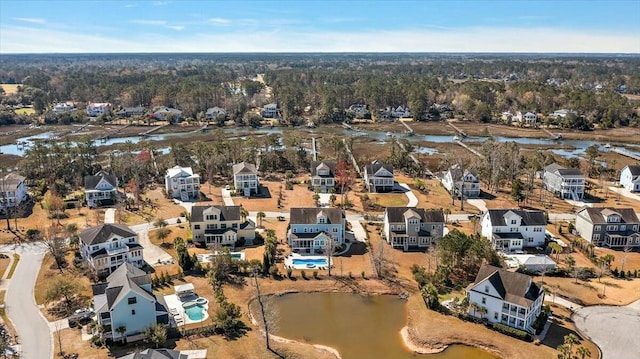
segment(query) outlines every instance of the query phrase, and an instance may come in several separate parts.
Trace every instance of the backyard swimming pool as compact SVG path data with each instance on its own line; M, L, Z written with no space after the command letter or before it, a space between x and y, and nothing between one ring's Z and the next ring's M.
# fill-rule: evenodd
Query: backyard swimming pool
M319 267L324 267L328 266L326 258L319 258L315 257L317 258L293 258L291 264L297 268L300 267L312 268Z
M188 302L183 305L183 307L187 316L193 321L200 321L204 319L204 307L194 302Z

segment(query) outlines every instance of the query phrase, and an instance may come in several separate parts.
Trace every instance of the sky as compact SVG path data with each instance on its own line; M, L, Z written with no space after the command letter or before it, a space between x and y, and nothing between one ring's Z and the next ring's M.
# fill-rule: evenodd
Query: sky
M240 1L124 0L120 1L76 0L60 1L0 0L0 54L19 53L110 53L143 52L526 52L583 53L640 53L640 0L612 0L480 1L470 0L434 1L426 0L404 1L346 1L336 0Z

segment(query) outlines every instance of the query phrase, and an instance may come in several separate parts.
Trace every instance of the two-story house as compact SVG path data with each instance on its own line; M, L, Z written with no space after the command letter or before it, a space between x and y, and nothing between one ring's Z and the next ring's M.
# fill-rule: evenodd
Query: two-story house
M364 171L364 184L370 192L391 192L394 187L394 179L393 166L389 164L385 164L374 160L372 164L366 165Z
M534 112L528 111L518 111L515 116L515 120L521 124L528 125L535 125L537 121L537 116Z
M640 165L627 165L622 169L620 177L620 185L630 191L635 192L640 192Z
M71 112L76 110L75 104L72 102L62 102L54 105L53 110L54 114L55 113Z
M87 206L91 208L106 204L113 204L117 199L117 191L118 181L116 176L105 171L102 170L92 176L85 176L84 179L85 194Z
M170 108L165 106L160 108L153 112L153 116L156 120L161 121L169 121L173 123L178 123L182 121L182 116L183 112L180 110L174 108Z
M462 188L462 193L465 198L477 198L480 194L480 182L474 173L468 170L464 170L457 164L455 164L445 173L441 181L443 185L450 193L454 193L457 197L461 197L460 189Z
M290 208L290 228L287 235L289 245L294 252L311 253L322 252L330 244L326 241L333 240L335 247L339 246L343 244L346 224L346 218L344 212L341 208Z
M255 232L256 226L253 220L242 218L240 206L226 206L214 205L212 206L196 206L192 207L191 216L191 229L194 243L196 243L206 247L214 245L227 246L235 246L238 240L247 244L252 244L255 237Z
M582 200L584 195L585 179L579 169L571 168L566 168L555 163L545 167L543 171L543 184L546 189L563 199L571 199L577 201Z
M168 169L165 176L165 192L173 198L178 198L184 201L194 200L198 198L200 193L200 177L198 174L194 174L191 167L185 167L175 166L175 167Z
M242 162L232 166L233 173L234 185L236 192L241 192L244 196L248 197L252 194L258 193L259 184L258 173L255 165L249 163Z
M226 120L227 116L227 114L225 110L219 107L211 107L213 108L208 108L205 114L207 120L210 121Z
M311 185L315 191L319 191L321 193L327 193L336 186L335 177L336 161L332 160L326 160L324 161L312 161L310 170L311 174Z
M117 268L107 279L104 283L92 285L93 299L93 307L97 317L98 328L103 327L102 335L104 339L121 340L125 339L134 340L139 338L132 338L133 335L142 339L139 335L147 328L158 324L169 325L169 318L166 304L161 296L156 297L152 292L152 282L150 276L140 269L128 263L124 263Z
M103 224L98 226L88 228L84 230L79 234L80 242L80 252L82 257L95 272L101 274L105 273L107 274L111 273L124 263L130 263L140 268L144 266L145 262L143 258L143 247L137 242L137 234L128 227L120 224Z
M111 111L112 105L111 103L89 103L86 107L86 111L89 117L97 117L101 115L107 114Z
M533 324L541 312L544 299L544 291L542 286L534 283L531 277L522 273L512 272L483 263L474 282L467 287L466 291L470 304L475 303L475 305L470 305L469 314L478 317L482 317L493 323L501 323L515 328L533 333ZM479 306L485 309L484 313L475 310Z
M383 235L387 242L394 248L400 248L406 251L412 248L425 248L435 244L443 235L444 225L444 216L442 210L426 210L422 208L398 207L387 207L384 216Z
M589 242L599 246L615 249L634 248L640 247L640 221L633 208L589 207L584 207L577 212L576 216L575 229L580 236Z
M0 210L4 211L7 208L13 208L19 206L27 197L27 187L25 181L25 177L19 175L15 173L9 173L0 178Z
M360 119L370 118L371 114L366 105L362 104L352 104L345 112L354 116L355 118Z
M124 107L119 110L116 114L120 117L123 118L127 118L143 116L146 110L145 107L141 106L137 106L135 107Z
M547 221L543 211L528 211L516 209L490 209L482 216L481 225L481 234L485 237L490 240L494 248L499 251L510 252L522 250L525 247L535 247L544 245L545 241L545 232Z
M262 111L262 117L265 118L277 118L278 116L278 111L277 104L275 103L269 103L271 104L264 105Z

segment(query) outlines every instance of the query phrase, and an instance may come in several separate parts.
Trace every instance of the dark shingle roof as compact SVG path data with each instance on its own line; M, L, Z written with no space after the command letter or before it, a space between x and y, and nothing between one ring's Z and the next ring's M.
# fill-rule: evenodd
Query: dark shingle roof
M556 163L546 166L544 169L545 172L552 172L550 173L558 172L559 175L564 176L581 176L582 174L579 169L571 168L566 168Z
M180 352L168 349L146 349L139 352L126 355L118 358L119 359L186 359L189 357L184 354L180 354Z
M311 178L312 177L318 176L317 173L317 167L323 164L328 167L330 172L329 177L334 177L335 175L336 161L334 160L327 160L323 161L312 161L310 167Z
M111 309L115 304L121 300L132 291L135 292L151 301L155 301L155 297L150 293L139 286L144 285L151 285L151 279L149 275L140 269L136 267L131 263L125 262L112 273L107 279L108 284L104 291L106 296L108 309Z
M84 186L86 190L91 190L95 189L99 182L103 179L105 180L114 187L117 187L117 180L116 176L105 171L99 171L96 175L90 176L84 176Z
M422 208L398 207L387 207L385 213L390 223L396 223L405 222L404 214L408 211L413 211L421 217L421 221L427 223L444 223L444 216L442 210L426 210Z
M632 176L639 176L640 174L640 165L630 165L626 166L628 167Z
M103 243L113 234L124 237L128 237L135 236L136 233L126 226L119 224L104 224L102 225L88 228L82 231L79 235L80 239L86 244L89 245Z
M622 223L640 223L640 221L637 216L635 212L632 208L624 208L602 207L586 207L578 211L579 214L586 211L587 217L590 219L591 223L600 223L602 224L607 223L603 215L618 214L620 215Z
M203 211L209 208L213 207L217 209L221 212L220 216L218 220L221 221L235 221L241 219L241 206L230 206L214 205L209 206L193 206L191 216L191 222L203 222L204 218Z
M330 224L341 224L344 217L344 213L342 209L338 208L290 208L290 224L317 224L317 216L321 211L325 214Z
M389 164L379 163L380 162L376 162L365 166L365 171L368 175L369 176L374 175L382 168L389 172L393 175L393 166Z
M479 271L472 286L473 286L487 279L496 290L501 298L507 301L521 306L528 307L540 296L540 287L532 281L531 277L527 275L515 272L510 272L506 270L489 265L483 264Z
M528 226L541 225L546 225L547 221L542 211L527 211L516 209L489 209L488 212L492 226L506 226L504 215L508 212L512 212L521 217L522 216L521 225Z

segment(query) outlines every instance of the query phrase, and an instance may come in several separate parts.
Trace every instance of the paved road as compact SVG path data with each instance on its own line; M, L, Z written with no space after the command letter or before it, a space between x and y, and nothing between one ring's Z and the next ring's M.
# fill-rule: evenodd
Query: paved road
M35 302L34 293L34 287L45 251L40 245L29 245L21 246L5 245L0 247L0 251L13 251L19 253L21 257L13 276L8 285L5 302L7 313L17 331L22 350L21 359L38 359L53 358L53 344L52 337L48 323L41 314Z

